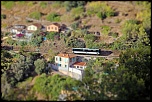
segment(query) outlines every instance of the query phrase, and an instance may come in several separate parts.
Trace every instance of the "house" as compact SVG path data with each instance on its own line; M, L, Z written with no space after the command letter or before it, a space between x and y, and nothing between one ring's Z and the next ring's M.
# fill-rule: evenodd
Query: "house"
M69 54L61 53L56 56L55 57L55 62L56 68L57 70L61 70L68 71L69 70L69 66L70 68L76 61L76 56L73 54Z
M73 67L79 69L84 70L86 67L86 62L75 62L73 65Z
M22 29L18 28L19 29L15 28L10 28L10 32L14 34L17 34L22 33Z
M27 29L27 30L31 31L35 31L39 29L42 29L42 25L38 23L34 23L34 24L28 26Z
M11 33L15 34L24 33L25 33L25 30L26 26L24 25L15 25L10 27L9 28Z
M14 28L19 29L17 28L24 29L27 27L24 25L14 25Z
M46 27L46 31L51 32L60 32L61 31L61 27L60 24L56 23L52 23L54 24L51 24Z
M55 66L51 67L54 69L55 67L55 70L61 71L63 73L74 78L78 80L82 80L82 78L84 74L84 70L86 67L86 62L77 62L77 56L76 56L73 54L67 54L63 53L61 54L57 54L59 55L55 56Z
M25 37L29 39L31 39L33 33L28 31L25 32Z

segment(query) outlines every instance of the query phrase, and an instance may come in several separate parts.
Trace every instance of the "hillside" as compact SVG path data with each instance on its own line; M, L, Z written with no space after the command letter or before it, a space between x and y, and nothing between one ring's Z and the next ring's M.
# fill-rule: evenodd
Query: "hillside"
M30 5L31 2L27 2L29 1L23 3L19 2L15 2L14 6L10 9L6 9L2 4L2 8L1 10L2 14L6 14L6 19L3 19L2 21L2 27L4 27L3 25L7 25L8 26L16 24L23 24L28 25L32 23L27 23L25 18L28 17L31 12L38 11L44 14L40 19L40 21L43 20L45 20L46 22L39 22L45 25L50 23L46 21L46 16L50 13L54 12L59 14L62 17L67 16L65 15L71 15L72 10L69 12L67 12L65 7L61 3L57 3L47 4L48 5L44 8L42 8L40 4L42 2L36 2ZM113 9L116 15L112 17L108 17L103 20L102 20L95 15L96 16L91 16L81 17L81 18L77 20L82 22L81 25L86 26L92 26L88 29L91 31L98 31L102 33L101 28L101 26L106 25L110 27L111 28L111 32L117 32L121 37L122 33L121 30L121 26L123 23L124 22L129 19L135 19L137 14L139 10L139 8L132 4L133 3L127 2L112 1L110 2L104 2ZM62 20L58 22L61 23L65 24L68 26L72 24L74 22L66 19L68 18L64 19L60 19ZM111 37L107 37L106 39L101 39L103 40L110 43L114 41L113 40ZM86 3L85 9L87 8L89 3L87 5ZM121 22L117 23L117 21L118 20ZM86 12L83 13L86 14ZM69 17L70 20L70 16Z

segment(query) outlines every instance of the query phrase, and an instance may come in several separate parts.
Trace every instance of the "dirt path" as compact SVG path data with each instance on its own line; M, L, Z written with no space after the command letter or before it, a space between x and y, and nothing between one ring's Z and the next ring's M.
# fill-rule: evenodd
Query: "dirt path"
M35 76L32 80L30 84L31 86L34 85L36 78L40 77L39 76Z

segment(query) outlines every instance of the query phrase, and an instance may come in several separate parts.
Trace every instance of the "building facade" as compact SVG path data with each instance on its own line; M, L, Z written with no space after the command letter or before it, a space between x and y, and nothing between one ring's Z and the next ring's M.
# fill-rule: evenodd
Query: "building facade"
M47 31L50 32L60 32L60 24L56 23L55 23L48 25L46 28Z
M69 66L70 68L76 61L76 56L72 54L57 54L59 55L55 56L55 65L57 66L57 70L63 70L68 71L69 70Z
M55 56L55 67L54 65L55 70L57 70L67 74L67 75L72 77L78 80L82 80L82 78L84 74L84 70L86 67L86 62L77 62L77 56L76 56L73 54L57 54L59 55Z

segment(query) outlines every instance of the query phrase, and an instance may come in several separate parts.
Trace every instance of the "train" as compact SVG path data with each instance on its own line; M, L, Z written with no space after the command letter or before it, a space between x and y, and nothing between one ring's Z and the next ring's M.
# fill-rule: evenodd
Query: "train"
M101 54L101 50L100 49L96 49L84 48L72 48L72 53L77 54L87 54L100 55Z

